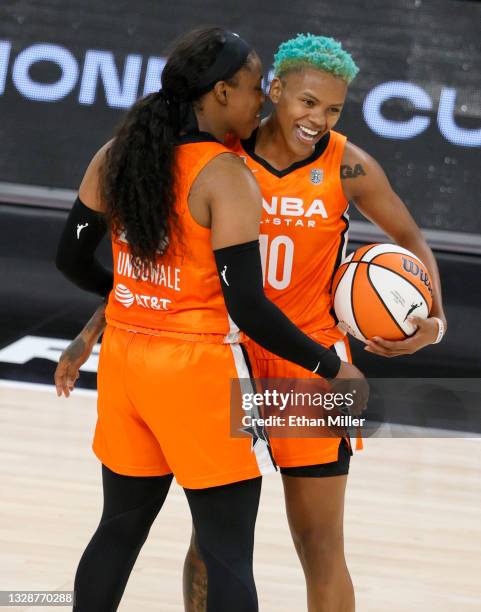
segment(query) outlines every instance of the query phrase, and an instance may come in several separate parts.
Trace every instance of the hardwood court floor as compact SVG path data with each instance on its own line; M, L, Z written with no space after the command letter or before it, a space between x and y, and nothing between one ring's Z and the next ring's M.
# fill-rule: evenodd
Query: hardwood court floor
M346 552L356 590L358 612L472 612L481 610L481 582L478 575L481 564L481 441L472 439L377 439L366 440L365 450L354 457L349 481L346 515ZM76 564L98 521L101 505L100 466L89 449L95 418L95 395L77 390L68 400L56 398L52 389L16 386L0 382L0 479L1 495L0 526L0 589L71 589ZM119 610L123 612L181 612L181 568L190 532L190 519L181 488L175 485L138 559ZM273 476L265 479L256 536L255 570L262 612L301 612L306 609L302 574L290 540L284 512L280 478Z

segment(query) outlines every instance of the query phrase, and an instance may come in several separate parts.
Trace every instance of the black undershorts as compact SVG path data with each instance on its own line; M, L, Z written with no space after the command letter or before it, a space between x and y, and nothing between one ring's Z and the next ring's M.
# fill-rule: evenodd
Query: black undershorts
M333 462L306 466L280 468L281 474L294 477L310 477L315 478L336 476L347 475L349 471L350 459L352 452L346 440L343 438L339 446L338 460Z

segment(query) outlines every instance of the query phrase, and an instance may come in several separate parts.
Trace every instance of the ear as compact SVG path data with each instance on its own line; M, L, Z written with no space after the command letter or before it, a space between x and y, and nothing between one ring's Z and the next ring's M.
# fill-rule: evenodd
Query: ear
M269 90L269 96L273 104L277 104L281 97L283 90L283 86L282 82L278 77L274 77L271 82Z
M228 95L227 91L228 87L227 83L224 81L218 81L215 85L213 89L213 93L217 102L223 105L227 105L227 99Z

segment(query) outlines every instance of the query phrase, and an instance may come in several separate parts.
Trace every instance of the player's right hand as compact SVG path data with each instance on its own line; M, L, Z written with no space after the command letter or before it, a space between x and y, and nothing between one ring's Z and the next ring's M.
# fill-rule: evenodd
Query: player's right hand
M354 405L349 408L349 413L356 415L361 414L367 407L369 395L369 384L363 373L354 365L341 360L341 366L337 375L331 382L334 391L345 393L352 393L354 398Z
M79 369L88 360L93 348L93 344L87 342L80 334L66 347L61 356L55 372L54 377L57 395L59 398L63 395L68 398L70 393L74 389L75 383L79 377Z

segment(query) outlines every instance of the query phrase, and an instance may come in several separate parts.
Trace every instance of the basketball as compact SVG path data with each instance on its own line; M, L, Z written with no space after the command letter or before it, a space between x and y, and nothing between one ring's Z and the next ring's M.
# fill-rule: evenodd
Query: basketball
M334 310L342 330L362 341L378 336L387 340L402 340L412 335L416 328L408 320L411 315L427 319L432 305L432 283L427 269L417 256L408 250L394 244L371 244L361 247L349 255L341 264L334 276L332 290Z

